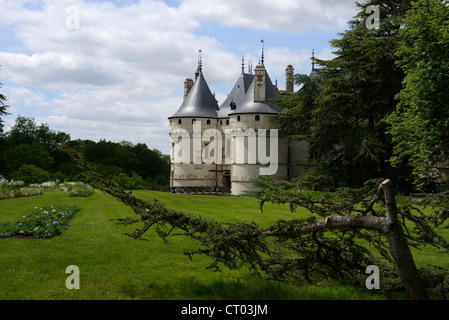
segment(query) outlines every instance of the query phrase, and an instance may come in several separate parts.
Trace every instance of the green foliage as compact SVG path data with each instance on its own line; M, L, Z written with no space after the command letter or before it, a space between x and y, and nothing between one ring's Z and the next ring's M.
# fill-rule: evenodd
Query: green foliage
M0 200L17 198L33 196L38 195L42 195L43 193L41 189L33 187L34 188L26 187L24 188L8 190L4 190L4 188L0 188Z
M13 172L18 170L24 165L32 165L46 171L50 170L55 161L50 155L46 148L39 144L22 144L18 145L15 145L9 148L2 153L6 162L6 166L9 172Z
M448 104L449 94L449 7L446 1L436 0L422 0L415 2L403 22L403 27L400 32L401 42L397 53L398 59L397 65L405 71L406 76L403 82L403 89L397 96L399 103L396 110L387 120L391 125L390 131L396 144L395 149L396 156L392 158L394 165L400 165L405 162L411 165L416 183L420 186L427 184L435 178L435 166L449 161L449 108Z
M111 177L113 178L111 179L123 188L127 190L142 190L146 185L145 181L139 176L135 173L130 177L125 173L120 173L119 175Z
M27 184L37 183L41 183L50 180L50 174L46 171L32 164L24 164L16 171L11 174L11 177L16 180L20 180L25 182Z
M316 60L321 67L320 75L309 79L307 75L295 75L296 84L303 87L297 92L283 94L276 104L283 111L280 115L273 118L285 134L293 138L306 140L311 143L309 153L314 155L314 160L321 174L325 174L330 183L326 188L345 186L359 187L367 180L380 177L388 177L396 181L403 180L406 188L407 167L392 169L388 162L392 154L393 145L390 137L386 132L388 127L383 120L394 110L396 105L395 96L400 90L404 74L395 64L395 53L399 46L400 21L410 7L410 1L371 0L359 5L359 12L349 23L349 28L336 39L330 42L337 57L329 61ZM365 22L369 15L365 11L368 5L379 5L381 17L379 28L370 30L366 26Z
M57 206L52 206L44 207L39 209L37 208L32 212L14 223L4 223L0 229L0 238L3 238L13 236L31 236L37 238L49 238L60 234L65 229L69 227L69 222L79 210L74 206Z
M7 136L8 144L13 146L25 144L38 144L42 145L47 148L48 151L51 147L51 143L66 143L70 141L70 135L63 132L57 132L49 128L48 124L36 124L35 119L21 116L17 116L16 120L14 125L8 133Z
M0 173L6 177L19 177L23 180L32 183L39 183L50 180L71 181L85 181L79 167L72 161L68 155L54 148L54 144L64 143L81 152L97 171L110 178L121 183L126 188L134 188L141 189L146 186L157 185L161 186L169 184L169 177L170 165L169 156L163 154L157 150L151 150L144 144L140 143L135 145L126 141L117 143L104 140L97 142L86 140L71 140L69 135L63 132L58 132L51 129L45 124L37 124L33 118L19 116L10 131L0 136ZM23 165L33 165L47 172L50 176L32 181L28 178L23 178L25 174L19 174ZM28 174L31 168L27 167Z
M95 192L95 190L91 188L86 186L86 187L78 189L75 190L70 192L69 196L72 197L88 197L94 194Z
M16 198L21 197L25 197L37 195L41 195L43 191L39 188L33 187L25 187L25 182L20 180L16 181L12 180L9 181L5 179L0 179L0 200Z

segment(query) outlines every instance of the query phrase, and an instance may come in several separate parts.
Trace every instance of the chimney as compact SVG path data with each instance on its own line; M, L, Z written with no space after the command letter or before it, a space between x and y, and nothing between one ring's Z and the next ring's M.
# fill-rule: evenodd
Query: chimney
M293 82L294 69L292 65L288 65L288 66L286 69L286 86L285 84L286 89L285 90L292 93L294 92L294 80Z
M264 102L266 99L266 70L263 64L256 66L255 71L255 76L254 97L254 101L257 102Z
M184 83L184 99L187 96L194 84L194 82L191 78L187 78Z

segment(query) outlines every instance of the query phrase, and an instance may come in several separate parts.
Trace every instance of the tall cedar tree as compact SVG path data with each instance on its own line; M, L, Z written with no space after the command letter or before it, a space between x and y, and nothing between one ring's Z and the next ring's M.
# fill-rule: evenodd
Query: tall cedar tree
M396 107L395 95L401 90L401 84L405 75L395 64L395 54L399 46L399 30L402 19L411 5L411 1L396 1L375 0L362 4L357 4L360 9L359 13L349 22L349 29L340 34L341 38L330 41L336 58L327 61L321 60L316 61L321 67L320 76L311 78L305 75L296 75L295 80L298 85L302 85L302 89L294 93L283 93L277 103L283 112L272 120L283 128L283 133L294 138L308 140L311 144L310 152L315 155L314 159L318 168L311 172L315 174L320 171L330 178L330 187L349 186L360 186L365 180L380 177L394 178L398 185L408 176L408 171L401 168L392 169L389 163L393 148L391 136L386 133L388 126L384 120ZM380 8L380 27L375 29L368 29L366 22L372 13L367 9L370 4Z

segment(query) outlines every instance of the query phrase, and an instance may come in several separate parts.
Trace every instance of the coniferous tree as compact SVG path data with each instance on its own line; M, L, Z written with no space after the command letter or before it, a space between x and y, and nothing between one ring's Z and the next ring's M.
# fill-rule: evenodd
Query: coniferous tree
M395 64L395 53L399 47L399 32L402 19L411 5L411 1L396 1L375 0L359 5L360 11L349 23L349 28L337 39L330 41L336 56L333 60L316 60L321 67L319 76L311 78L305 75L294 76L298 85L302 85L302 89L292 94L285 93L277 103L283 112L273 120L284 129L284 133L294 138L305 139L311 143L311 150L318 168L313 174L317 171L323 172L329 179L331 187L345 186L360 186L365 180L378 177L389 177L398 182L408 175L407 168L392 169L389 163L393 147L391 137L386 133L388 126L384 120L396 107L395 95L400 91L404 74ZM371 13L367 9L371 4L380 10L380 23L378 28L368 28L366 22Z

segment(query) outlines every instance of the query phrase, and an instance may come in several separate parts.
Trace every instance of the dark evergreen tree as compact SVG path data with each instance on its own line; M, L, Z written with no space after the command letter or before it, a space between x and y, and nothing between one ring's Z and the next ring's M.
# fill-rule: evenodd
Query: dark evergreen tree
M311 151L319 168L313 172L314 176L318 171L328 176L331 187L346 186L360 186L365 180L378 177L390 177L399 182L405 181L408 174L407 168L392 169L389 163L393 147L391 136L386 133L388 126L384 120L396 107L395 96L401 89L404 74L395 64L395 54L400 44L399 32L402 19L411 5L411 1L397 1L373 0L359 5L360 11L349 23L349 29L340 35L340 38L330 41L336 57L329 61L315 60L321 66L319 76L311 78L305 75L294 76L297 84L302 85L302 89L294 94L285 93L277 103L283 112L273 120L291 137L304 139L311 142ZM366 22L370 15L367 9L372 4L380 9L380 23L378 28L373 29L367 28Z

